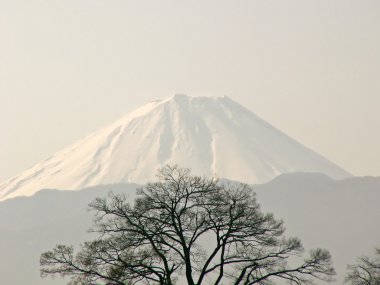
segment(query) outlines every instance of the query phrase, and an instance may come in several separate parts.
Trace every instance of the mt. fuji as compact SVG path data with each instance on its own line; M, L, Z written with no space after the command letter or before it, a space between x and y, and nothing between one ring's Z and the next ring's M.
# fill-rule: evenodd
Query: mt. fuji
M300 172L319 172L336 179L351 177L349 173L276 129L239 104L226 97L191 97L184 95L175 95L167 99L150 102L111 125L90 135L39 163L30 169L0 185L0 200L18 196L29 196L42 189L51 188L76 190L95 185L125 182L144 183L155 179L157 168L168 163L191 168L194 173L209 176L215 176L250 183L264 183L283 173Z

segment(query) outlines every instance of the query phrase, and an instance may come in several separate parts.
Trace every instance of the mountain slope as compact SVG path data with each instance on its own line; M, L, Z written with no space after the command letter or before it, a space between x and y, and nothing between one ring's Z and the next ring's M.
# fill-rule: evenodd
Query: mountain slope
M337 179L349 177L350 174L277 130L250 111L226 97L189 97L185 95L176 95L165 100L151 102L111 125L91 135L56 154L23 173L0 185L0 199L24 195L31 195L42 188L77 189L102 184L126 182L144 183L154 179L157 168L167 163L173 163L192 168L194 173L216 176L251 183L264 183L282 173L297 172L320 172Z
M346 265L356 263L358 257L373 254L373 249L380 246L380 228L379 224L380 212L379 202L380 198L380 177L358 177L337 181L315 174L294 174L282 175L266 184L254 186L255 191L263 210L272 212L276 217L284 220L288 235L299 237L306 249L319 247L328 249L332 256L337 275L335 284L343 284L344 277L347 272Z

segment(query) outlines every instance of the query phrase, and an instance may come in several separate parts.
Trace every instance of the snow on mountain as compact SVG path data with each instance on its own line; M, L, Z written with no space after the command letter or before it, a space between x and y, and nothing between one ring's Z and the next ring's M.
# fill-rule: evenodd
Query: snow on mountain
M92 134L41 162L30 169L0 185L0 200L23 195L30 196L41 189L48 188L68 189L75 190L94 185L127 182L144 183L155 179L156 169L167 163L176 164L191 168L194 173L211 176L211 175L249 183L264 183L282 173L299 172L320 172L337 179L350 177L349 173L279 131L242 106L227 97L191 97L184 95L175 95L167 99L151 102L105 128Z

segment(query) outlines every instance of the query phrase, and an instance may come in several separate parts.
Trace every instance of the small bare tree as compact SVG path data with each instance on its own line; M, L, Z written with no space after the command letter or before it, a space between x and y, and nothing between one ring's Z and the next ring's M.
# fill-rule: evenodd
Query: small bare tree
M191 175L189 169L182 169L176 166L166 166L159 173L159 182L150 183L138 190L138 196L132 205L128 203L126 196L110 194L110 199L96 199L89 207L97 212L93 231L100 235L96 240L85 243L76 255L71 246L59 245L52 250L41 255L42 276L56 275L71 276L71 284L90 284L96 282L110 282L114 284L153 284L172 285L177 283L190 285L213 284L232 284L236 285L267 284L277 278L284 279L296 284L306 283L316 278L328 281L334 273L329 252L322 249L311 250L309 257L302 260L300 256L303 250L301 243L297 238L286 239L283 235L284 229L282 221L276 220L272 214L265 214L261 212L252 189L245 184L222 184L212 179L207 179Z
M375 249L376 257L372 258L365 256L359 258L357 264L353 265L348 265L348 272L345 279L346 283L353 285L380 285L380 248Z

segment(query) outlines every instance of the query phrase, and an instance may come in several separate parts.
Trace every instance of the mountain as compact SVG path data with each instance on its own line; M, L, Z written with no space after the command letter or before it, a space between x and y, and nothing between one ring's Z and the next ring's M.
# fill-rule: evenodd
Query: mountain
M108 191L128 193L134 194L137 184L115 184L107 186L98 186L78 191L43 190L30 197L18 197L1 201L0 202L0 284L56 285L68 284L63 279L57 278L53 280L49 278L41 279L39 269L39 260L41 253L49 250L58 244L72 244L76 246L93 237L87 231L92 223L93 213L86 210L88 203L96 198L105 196Z
M288 235L300 238L306 250L312 248L325 248L330 251L337 274L335 284L344 284L343 280L347 270L346 265L357 263L357 258L364 255L372 256L374 248L380 247L380 228L379 224L380 212L379 202L380 198L380 177L356 177L338 181L319 174L296 173L281 175L268 183L260 185L256 185L254 189L257 194L258 200L262 206L263 211L273 212L276 217L284 220Z
M76 190L94 185L127 182L144 183L154 179L158 167L169 163L191 168L194 173L210 176L215 176L250 183L264 183L282 173L297 172L320 172L337 179L350 177L349 173L287 136L264 121L250 111L227 97L189 97L185 95L176 95L168 99L151 102L109 126L92 134L41 162L30 169L0 185L0 200L18 196L29 196L44 188L52 188Z
M320 174L297 173L299 174L284 174L265 184L252 186L264 212L273 212L276 218L285 220L286 236L296 236L300 238L306 250L318 247L326 248L331 252L337 273L335 284L341 284L346 270L346 265L355 263L357 257L372 254L373 248L379 247L380 235L379 219L380 215L380 177L353 178L337 181ZM92 218L94 213L86 211L88 203L97 197L105 197L108 191L127 193L133 202L135 195L136 184L113 184L93 187L79 191L67 191L43 190L30 197L17 197L0 201L0 284L57 285L67 284L67 279L41 279L39 275L39 258L41 253L50 250L57 244L77 245L94 237L85 231L90 227Z

